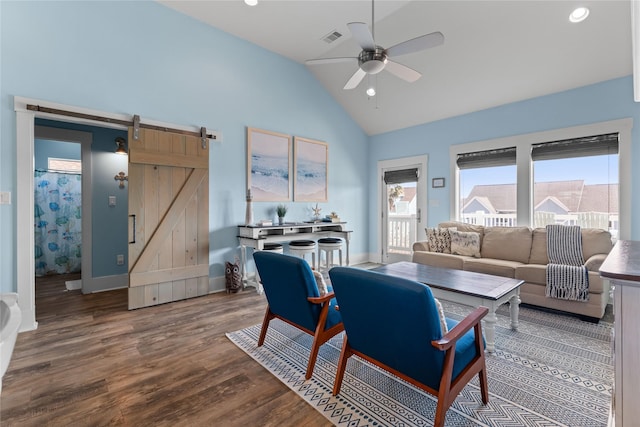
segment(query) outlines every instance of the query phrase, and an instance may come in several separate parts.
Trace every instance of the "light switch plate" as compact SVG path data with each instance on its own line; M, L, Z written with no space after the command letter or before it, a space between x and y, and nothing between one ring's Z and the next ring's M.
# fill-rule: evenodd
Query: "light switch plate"
M9 205L11 204L11 192L6 192L2 191L4 192L0 192L0 204L4 204Z
M108 205L111 207L115 207L116 205L116 196L108 196Z

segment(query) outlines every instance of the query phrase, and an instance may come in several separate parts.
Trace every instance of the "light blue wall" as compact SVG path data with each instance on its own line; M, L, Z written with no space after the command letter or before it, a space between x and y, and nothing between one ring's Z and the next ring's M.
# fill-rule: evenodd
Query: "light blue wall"
M368 138L304 67L152 2L22 2L0 1L0 120L2 124L0 148L0 190L15 193L15 119L12 96L17 95L116 113L138 114L145 118L218 130L224 134L223 142L212 143L210 158L210 276L223 276L223 262L238 256L236 225L244 221L246 177L246 126L251 126L329 142L329 203L320 204L324 212L336 210L354 231L351 249L354 256L378 252L376 173L378 160L429 154L428 177L449 177L449 145L631 117L634 121L632 163L639 164L640 108L632 99L632 77L627 77ZM15 290L15 205L0 205L0 264L1 290ZM438 200L440 207L427 209L429 226L448 219L450 182L448 178L444 189L428 189L428 200ZM640 240L640 196L632 197L632 238ZM311 204L290 202L290 220L309 218ZM254 218L271 218L275 203L254 203ZM640 172L632 171L633 184L640 180Z
M246 126L255 127L325 141L329 144L329 203L320 204L324 212L337 211L353 231L351 256L367 255L369 247L367 179L367 136L332 98L305 67L180 14L154 2L116 2L0 1L0 49L2 57L0 75L0 118L2 122L0 149L0 190L16 193L15 146L16 135L13 96L21 96L115 113L138 114L144 118L184 125L203 126L223 132L224 141L212 143L210 154L210 277L223 277L223 263L238 255L236 226L244 221L246 177ZM15 290L15 207L0 204L1 290ZM311 203L291 203L287 219L296 220L309 219ZM255 203L254 218L270 218L275 203Z
M640 141L640 104L633 102L633 84L630 76L572 90L527 100L452 118L371 137L370 147L369 182L369 209L374 213L377 199L375 180L377 161L424 154L428 154L428 183L435 177L446 177L447 186L442 189L428 188L427 199L439 201L439 208L428 207L428 225L433 226L450 218L450 193L451 189L449 161L449 147L453 145L581 125L631 117L635 123L632 132L632 165L640 164ZM640 197L633 188L640 182L640 168L634 167L632 171L632 239L640 239ZM378 234L374 218L370 217L369 229L371 246L375 246ZM378 248L370 248L373 253Z
M36 169L47 170L48 168L48 158L58 158L74 160L81 160L81 145L78 143L59 141L46 140L40 139L34 139L34 156L35 158L34 165Z

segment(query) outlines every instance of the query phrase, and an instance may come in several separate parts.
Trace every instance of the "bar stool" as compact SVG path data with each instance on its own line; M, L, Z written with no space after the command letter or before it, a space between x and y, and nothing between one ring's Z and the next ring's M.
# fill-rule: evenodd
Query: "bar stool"
M283 245L278 243L264 243L262 251L266 251L276 253L283 254ZM262 286L260 277L258 273L257 268L255 274L256 285L256 289L258 294L262 294L264 292Z
M318 240L318 267L320 270L322 263L322 250L325 254L326 263L325 268L330 269L333 264L333 254L335 250L339 250L339 265L342 266L342 254L343 240L339 238L322 238Z
M312 254L312 268L315 269L316 267L316 260L315 256L316 246L316 242L312 240L295 240L289 242L289 251L291 255L299 256L304 259L306 254Z

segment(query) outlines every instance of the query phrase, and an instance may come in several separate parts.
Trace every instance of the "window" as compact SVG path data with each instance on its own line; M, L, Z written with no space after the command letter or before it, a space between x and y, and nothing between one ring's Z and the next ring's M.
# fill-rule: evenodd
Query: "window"
M618 134L614 133L545 143L533 144L531 156L533 162L534 180L533 194L534 226L543 227L549 224L579 225L586 228L598 228L609 230L615 238L619 231L618 174Z
M48 170L51 171L61 172L76 173L82 173L81 161L77 160L57 158L53 158L49 157L48 160Z
M515 208L516 225L535 227L552 223L576 224L586 227L609 229L615 239L631 239L631 138L632 118L520 135L450 146L451 178L453 182L451 202L452 220L471 221L463 217L474 208L468 205L471 199L475 199L478 205L493 207L496 212L503 211L503 225L510 225L507 209L492 200L493 193L478 190L483 186L495 186L502 183L504 191L515 186L515 204L509 203ZM474 164L472 154L478 159L484 157L475 153L509 151L515 147L515 165L500 167L478 163L479 168L469 167ZM514 197L512 191L506 192L500 197L510 200ZM483 225L500 225L491 222L485 218ZM463 215L464 204L468 207Z
M515 226L517 221L516 186L516 147L504 148L458 154L456 162L459 169L458 181L460 198L458 217L464 222L481 225L494 226Z

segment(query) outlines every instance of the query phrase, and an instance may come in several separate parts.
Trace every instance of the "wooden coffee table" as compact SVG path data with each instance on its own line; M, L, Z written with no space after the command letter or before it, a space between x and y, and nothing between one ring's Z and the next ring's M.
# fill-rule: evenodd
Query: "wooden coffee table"
M506 302L510 302L510 316L512 329L516 330L519 324L518 320L520 299L519 294L519 287L525 281L486 274L436 267L410 262L399 262L381 266L371 270L389 275L408 279L429 285L435 297L441 299L475 307L484 306L490 310L484 320L485 328L486 351L493 353L495 349L495 326L497 319L495 312L498 307Z

